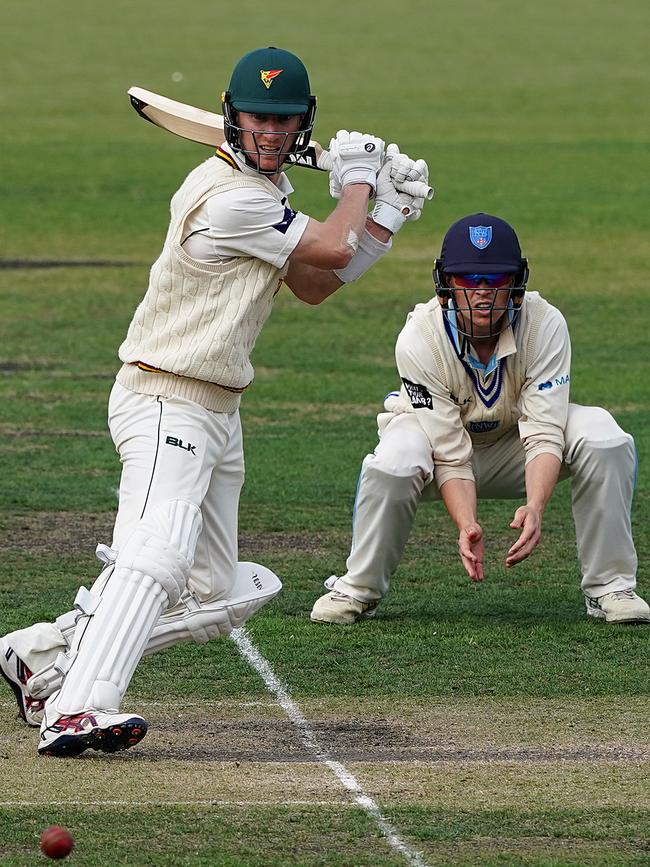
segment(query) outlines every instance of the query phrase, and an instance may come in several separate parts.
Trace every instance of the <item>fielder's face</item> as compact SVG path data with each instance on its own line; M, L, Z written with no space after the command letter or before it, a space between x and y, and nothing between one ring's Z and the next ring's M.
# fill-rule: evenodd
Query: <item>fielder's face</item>
M453 291L454 304L457 316L460 321L461 331L470 336L479 339L485 339L498 335L506 323L502 323L503 318L507 315L511 288L513 284L513 277L507 277L504 285L497 288L489 286L487 280L479 281L477 288L470 288L462 284L467 282L461 276L455 277L449 278L449 286Z
M258 169L266 173L279 172L283 161L290 152L294 144L301 125L302 115L277 115L255 114L239 111L238 116L238 124L240 128L240 136L241 148L252 162L256 164Z

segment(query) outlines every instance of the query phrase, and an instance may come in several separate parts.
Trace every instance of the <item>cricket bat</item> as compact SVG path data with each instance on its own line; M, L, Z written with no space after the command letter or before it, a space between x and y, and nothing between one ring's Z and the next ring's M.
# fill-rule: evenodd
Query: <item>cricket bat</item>
M225 140L223 116L219 114L185 104L133 85L128 91L131 104L138 114L155 125L188 140L214 147L221 145ZM328 152L319 144L313 140L304 153L290 156L287 162L294 165L321 171L330 171L331 165ZM399 186L400 190L410 195L430 200L434 193L433 189L424 183L416 181L407 181Z

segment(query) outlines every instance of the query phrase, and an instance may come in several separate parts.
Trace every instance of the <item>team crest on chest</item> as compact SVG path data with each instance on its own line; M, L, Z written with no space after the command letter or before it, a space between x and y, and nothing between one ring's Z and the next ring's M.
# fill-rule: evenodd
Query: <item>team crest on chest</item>
M261 79L266 88L269 89L275 78L280 75L283 71L281 68L276 70L260 70Z
M469 235L471 243L478 249L481 250L485 249L492 241L492 226L469 226Z

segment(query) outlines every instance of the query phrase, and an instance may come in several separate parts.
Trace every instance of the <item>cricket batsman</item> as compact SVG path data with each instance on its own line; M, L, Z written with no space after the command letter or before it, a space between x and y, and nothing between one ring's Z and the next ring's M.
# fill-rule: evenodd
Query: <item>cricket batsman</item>
M47 756L76 756L89 748L109 752L126 749L142 740L148 725L139 714L121 712L122 699L141 656L190 639L201 644L237 628L282 589L278 577L261 565L238 562L238 504L245 473L239 405L254 376L250 355L283 283L300 300L317 305L345 284L356 280L390 249L393 236L406 221L419 218L424 201L399 191L403 181L427 181L426 162L413 160L373 135L341 130L331 141L330 191L338 202L323 223L291 208L292 187L283 169L287 159L308 149L317 105L303 61L289 51L269 46L249 52L238 61L222 100L226 143L191 172L172 198L170 228L118 355L122 361L109 401L109 429L123 466L112 546L99 545L98 554L106 566L90 590L80 588L72 610L52 623L41 623L9 634L0 641L0 670L14 692L25 721L40 726L39 754Z

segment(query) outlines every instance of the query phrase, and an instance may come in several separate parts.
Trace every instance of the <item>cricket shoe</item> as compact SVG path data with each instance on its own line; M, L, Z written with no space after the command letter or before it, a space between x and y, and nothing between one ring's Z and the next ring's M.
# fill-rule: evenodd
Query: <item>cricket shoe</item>
M16 699L20 716L30 726L39 727L43 719L46 699L35 699L27 692L26 685L32 673L25 663L18 657L13 649L3 637L0 641L0 672L13 691Z
M74 757L89 749L112 753L130 748L140 742L147 732L149 726L144 719L137 715L107 713L93 710L70 716L59 716L54 723L46 726L43 722L38 750L39 756Z
M315 622L330 623L340 625L350 625L362 619L375 617L378 601L368 602L362 602L338 591L333 590L318 599L312 608L310 619Z
M630 588L605 594L597 598L593 598L585 595L587 614L592 617L604 619L606 623L645 623L650 622L650 606Z

